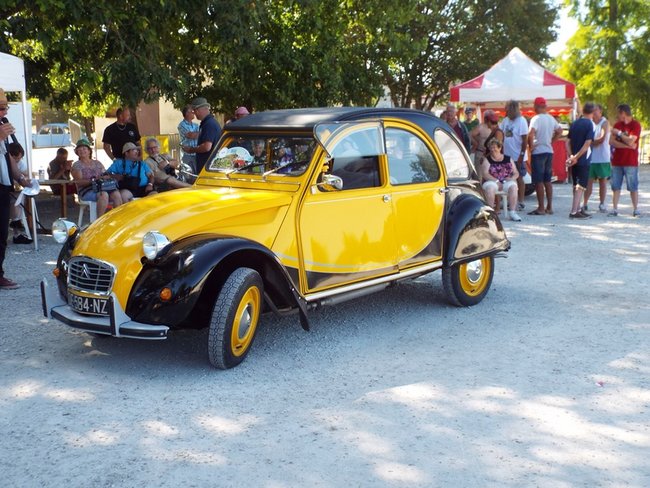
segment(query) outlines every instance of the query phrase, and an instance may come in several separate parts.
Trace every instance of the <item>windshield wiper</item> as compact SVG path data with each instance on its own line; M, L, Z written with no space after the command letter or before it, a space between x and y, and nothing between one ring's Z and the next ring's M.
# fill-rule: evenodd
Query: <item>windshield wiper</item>
M229 176L232 174L249 169L260 166L265 166L267 162L252 162L238 168L235 168L225 173Z

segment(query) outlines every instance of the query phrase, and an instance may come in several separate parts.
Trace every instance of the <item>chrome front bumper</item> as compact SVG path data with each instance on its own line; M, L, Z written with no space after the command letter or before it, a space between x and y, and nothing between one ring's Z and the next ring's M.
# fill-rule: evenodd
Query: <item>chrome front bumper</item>
M52 288L44 278L41 282L41 294L43 313L46 318L60 321L72 327L93 333L109 335L116 337L157 340L166 339L169 327L162 325L147 324L134 321L125 313L113 292L109 298L109 316L96 316L80 314L72 309L61 297L57 288Z

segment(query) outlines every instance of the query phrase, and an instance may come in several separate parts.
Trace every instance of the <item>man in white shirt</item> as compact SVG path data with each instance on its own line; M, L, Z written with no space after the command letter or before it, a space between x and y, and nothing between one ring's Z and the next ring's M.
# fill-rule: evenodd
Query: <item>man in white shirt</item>
M517 210L523 210L525 206L524 202L525 192L525 185L523 179L527 172L526 162L527 160L527 146L528 126L525 118L521 115L519 107L519 102L512 100L507 102L505 107L506 115L500 123L499 127L504 133L504 154L510 157L515 164L519 173L517 181L518 189L518 206Z
M553 213L552 197L553 191L551 182L552 174L553 150L552 143L562 134L562 130L555 118L548 114L546 100L542 97L537 97L534 101L535 116L531 119L528 140L531 153L531 174L532 182L535 186L538 204L537 208L527 214L532 215L544 215ZM546 194L546 207L544 203L544 194Z

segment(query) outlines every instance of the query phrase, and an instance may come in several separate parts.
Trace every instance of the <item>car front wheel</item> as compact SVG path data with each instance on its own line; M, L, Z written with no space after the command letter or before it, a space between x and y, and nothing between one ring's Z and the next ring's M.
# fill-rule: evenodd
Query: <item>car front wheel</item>
M213 309L209 328L208 345L208 354L210 363L220 369L227 369L238 365L243 361L251 348L258 324L263 301L263 280L255 270L248 268L238 268L228 277L219 294Z
M457 306L471 306L479 303L486 295L491 285L494 271L494 259L491 255L476 260L443 268L442 272L443 284L448 300L453 304Z

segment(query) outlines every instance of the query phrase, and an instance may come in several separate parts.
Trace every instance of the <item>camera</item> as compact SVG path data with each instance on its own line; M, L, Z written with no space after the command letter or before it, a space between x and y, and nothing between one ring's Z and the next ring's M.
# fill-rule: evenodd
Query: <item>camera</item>
M164 169L164 172L168 175L176 177L176 170L170 165L172 164L167 164Z

